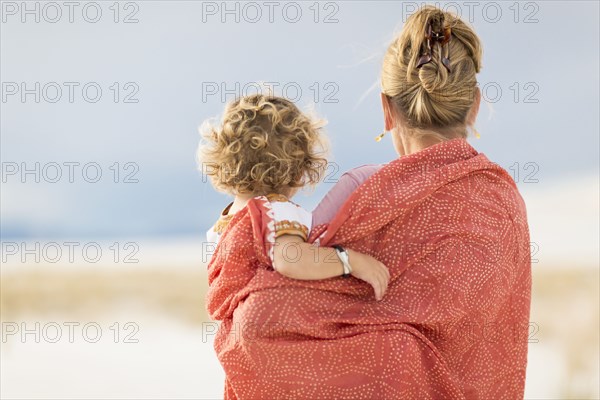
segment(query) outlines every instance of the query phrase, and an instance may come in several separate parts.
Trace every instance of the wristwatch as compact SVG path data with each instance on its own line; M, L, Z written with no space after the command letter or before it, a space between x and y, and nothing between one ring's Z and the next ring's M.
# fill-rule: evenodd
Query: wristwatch
M339 245L332 246L336 251L338 257L342 263L343 267L343 277L347 278L351 275L352 271L352 268L349 262L349 257L348 253L343 247Z

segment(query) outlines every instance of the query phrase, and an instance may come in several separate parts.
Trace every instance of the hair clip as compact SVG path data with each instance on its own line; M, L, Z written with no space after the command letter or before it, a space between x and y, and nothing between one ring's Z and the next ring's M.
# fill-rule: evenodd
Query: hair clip
M428 25L425 37L427 40L427 48L426 53L420 56L417 64L417 68L420 68L424 65L432 61L432 42L436 42L440 43L442 50L442 63L450 73L451 72L449 56L449 46L447 46L451 39L451 27L447 27L443 28L443 36L441 32L434 32L431 20Z

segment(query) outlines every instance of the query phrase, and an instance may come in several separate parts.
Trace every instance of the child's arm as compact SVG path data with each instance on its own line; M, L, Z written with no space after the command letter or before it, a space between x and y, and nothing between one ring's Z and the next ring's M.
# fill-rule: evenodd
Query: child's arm
M304 280L318 280L341 276L343 272L343 264L339 259L334 248L328 247L319 247L305 242L301 236L286 234L276 238L273 250L273 266L276 271L290 278ZM383 264L371 256L347 249L352 270L352 276L365 281L374 288L376 299L380 300L386 291L389 281L389 271Z

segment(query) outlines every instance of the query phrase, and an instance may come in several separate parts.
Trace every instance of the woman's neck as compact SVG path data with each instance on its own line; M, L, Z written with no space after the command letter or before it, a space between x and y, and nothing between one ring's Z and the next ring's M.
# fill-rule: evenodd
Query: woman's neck
M409 138L404 137L401 139L402 143L402 147L404 151L404 155L412 154L422 150L426 148L441 142L443 140L434 136L425 136L427 137L413 138L409 137Z
M407 155L415 153L431 146L443 142L441 141L462 137L458 131L454 130L450 130L446 132L432 131L421 130L417 131L414 131L407 134L397 130L397 150L400 155Z

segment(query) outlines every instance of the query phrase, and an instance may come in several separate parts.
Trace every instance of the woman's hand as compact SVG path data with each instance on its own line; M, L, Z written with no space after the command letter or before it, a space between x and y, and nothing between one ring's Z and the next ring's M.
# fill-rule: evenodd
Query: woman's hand
M390 276L388 268L382 263L371 256L348 249L349 258L349 262L352 268L352 276L362 280L370 284L374 288L376 300L381 300L386 292L389 282Z

